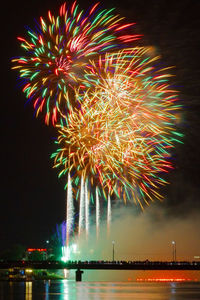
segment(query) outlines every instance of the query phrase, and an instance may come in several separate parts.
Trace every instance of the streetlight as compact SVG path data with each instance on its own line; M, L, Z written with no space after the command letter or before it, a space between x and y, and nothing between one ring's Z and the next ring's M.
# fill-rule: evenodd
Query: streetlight
M114 261L114 255L115 253L114 254L115 249L114 248L115 243L116 242L112 241L112 261Z
M46 240L46 247L47 249L43 254L43 255L47 261L48 256L48 252L46 251L48 251L49 241L50 240Z
M175 261L176 261L176 242L174 241L172 241L172 260Z

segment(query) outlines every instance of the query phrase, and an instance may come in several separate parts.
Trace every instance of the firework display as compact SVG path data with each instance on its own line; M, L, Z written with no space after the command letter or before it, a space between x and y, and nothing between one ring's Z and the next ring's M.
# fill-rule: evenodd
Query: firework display
M126 34L126 30L135 23L122 23L123 18L114 14L113 9L99 9L99 3L97 3L87 12L79 9L79 5L75 2L67 8L66 3L61 6L59 16L54 16L49 10L47 20L41 17L39 25L34 30L28 29L28 39L17 37L21 43L21 47L27 52L25 56L13 59L14 66L13 69L18 69L24 85L23 90L27 98L32 100L37 115L43 111L45 112L45 123L49 124L50 120L54 124L59 120L62 115L64 119L71 105L76 105L73 91L75 86L80 86L84 87L81 83L83 70L87 63L88 58L106 52L115 48L121 44L129 43L139 38L139 35L130 34Z
M53 156L55 160L55 167L62 167L59 176L69 172L73 173L74 182L79 188L81 177L89 178L91 186L99 186L107 194L115 193L118 198L123 197L125 202L129 200L140 203L142 208L141 199L147 203L155 198L162 199L157 190L159 186L166 183L160 176L160 172L166 172L171 168L170 155L170 148L174 147L174 142L180 134L173 129L176 122L176 113L181 108L176 104L177 92L171 89L168 82L170 75L164 73L165 70L154 68L153 64L160 58L148 56L150 48L135 48L127 49L100 57L97 65L91 61L90 72L86 71L85 77L89 84L93 83L95 87L88 90L82 94L76 94L82 107L70 111L67 126L57 125L60 135L58 139L59 149Z
M178 103L178 93L171 85L171 76L167 67L162 67L160 57L155 55L151 47L135 47L132 42L138 39L139 35L123 32L129 30L134 23L122 22L123 18L114 14L113 10L99 9L99 2L86 12L80 11L76 1L67 8L65 4L61 6L59 16L55 17L50 11L46 22L42 17L38 26L34 31L28 30L29 39L17 38L21 41L21 45L26 51L26 56L14 59L14 69L18 69L24 85L23 90L28 98L33 100L36 115L45 111L45 124L52 122L58 135L57 142L57 150L52 155L54 162L54 168L59 168L59 177L65 176L67 192L66 217L66 246L70 248L70 238L76 234L80 236L84 233L88 239L91 225L91 202L95 208L95 216L97 239L100 233L102 207L107 205L107 228L109 234L111 226L113 201L118 201L139 204L142 209L152 201L163 198L159 191L159 187L167 183L164 174L172 168L171 155L172 149L182 136L176 129L178 117L181 107ZM78 206L78 221L74 216Z

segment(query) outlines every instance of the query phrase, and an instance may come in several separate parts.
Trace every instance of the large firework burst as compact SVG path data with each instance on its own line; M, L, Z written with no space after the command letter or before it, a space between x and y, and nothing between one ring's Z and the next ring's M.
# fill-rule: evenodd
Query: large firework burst
M70 105L76 106L73 89L77 86L84 88L84 85L80 83L84 68L87 64L88 58L111 50L121 44L131 42L139 38L139 35L127 34L120 33L134 24L133 23L123 24L123 18L113 13L113 9L108 10L104 9L102 10L98 9L99 3L97 3L86 13L77 6L76 0L70 7L66 8L66 3L61 6L59 15L55 16L49 11L47 20L41 17L40 22L35 30L28 29L28 39L17 37L21 43L21 47L26 51L26 55L12 60L15 64L14 69L18 69L24 85L23 90L27 97L33 100L37 116L40 112L45 111L45 121L48 125L50 118L53 124L57 123L58 113L64 118L68 112Z
M166 172L172 167L170 159L170 150L174 145L174 143L181 134L175 131L177 113L180 107L176 104L177 92L170 87L169 82L170 75L165 73L167 68L163 69L154 66L159 62L159 57L151 57L151 48L135 48L131 49L125 49L118 52L101 56L98 62L92 61L86 71L84 84L92 87L85 92L77 91L76 97L81 105L80 109L71 109L66 126L58 125L60 135L58 139L59 148L55 154L55 167L62 167L60 175L70 172L73 174L74 182L78 186L82 176L90 179L91 185L100 185L102 189L110 194L114 193L125 200L132 199L142 205L141 199L148 203L149 199L162 198L158 191L159 186L167 182L159 176L162 172Z

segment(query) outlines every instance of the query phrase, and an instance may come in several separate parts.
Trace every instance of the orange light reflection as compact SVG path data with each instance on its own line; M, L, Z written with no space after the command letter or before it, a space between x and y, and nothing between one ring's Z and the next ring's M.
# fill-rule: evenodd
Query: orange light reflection
M193 281L198 281L197 279L193 280L195 279L187 278L137 278L136 281L143 282L178 282Z

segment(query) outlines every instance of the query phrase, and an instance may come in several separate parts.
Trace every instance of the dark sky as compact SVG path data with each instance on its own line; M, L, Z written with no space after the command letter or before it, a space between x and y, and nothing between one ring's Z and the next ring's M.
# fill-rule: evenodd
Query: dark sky
M25 97L18 85L16 72L10 70L11 66L10 60L13 56L24 55L15 37L25 36L26 26L34 27L34 20L42 16L46 17L46 13L49 9L57 12L62 2L49 0L45 1L34 0L20 1L7 1L2 14L1 39L2 43L1 48L1 120L2 124L1 161L0 239L0 249L5 248L14 243L19 243L33 247L40 247L45 245L45 241L50 237L57 224L63 221L65 216L65 203L64 180L58 180L56 171L52 169L52 162L49 155L55 150L54 142L55 129L45 126L40 118L35 119L32 105L26 103ZM176 76L174 80L176 88L180 91L180 99L183 105L182 121L180 130L185 134L184 145L178 145L174 152L175 169L168 177L171 184L164 189L165 201L163 205L166 210L166 216L171 217L177 216L181 218L195 210L200 210L200 192L199 179L200 159L199 155L200 135L200 125L199 121L200 107L200 60L199 56L200 50L200 2L196 0L159 1L153 0L130 0L116 1L104 1L104 7L116 7L116 11L128 19L137 23L136 31L144 35L143 40L145 45L153 45L162 56L162 59L166 65L175 65L174 73ZM81 7L87 7L87 1L79 1Z

